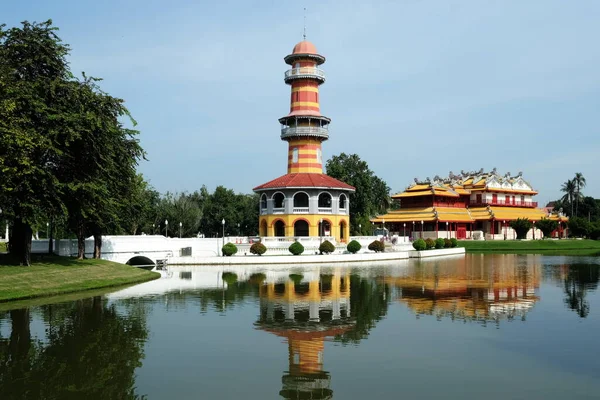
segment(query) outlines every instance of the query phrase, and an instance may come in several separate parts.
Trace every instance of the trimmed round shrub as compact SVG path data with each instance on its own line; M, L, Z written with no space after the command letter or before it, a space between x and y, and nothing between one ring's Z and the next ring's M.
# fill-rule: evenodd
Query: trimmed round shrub
M451 247L453 248L458 247L458 243L457 239L453 238L450 239L451 243Z
M362 248L361 244L357 241L356 240L353 240L347 245L347 249L350 253L355 254Z
M296 285L300 284L304 277L302 274L289 274L289 276L290 280L294 282Z
M222 280L228 284L228 285L232 285L236 283L238 279L238 275L232 272L223 272L222 275Z
M267 250L266 246L260 242L255 242L257 243L252 244L250 248L250 253L252 254L259 255L259 256L265 253Z
M372 251L379 252L384 252L385 248L385 247L384 243L378 240L376 240L374 241L368 245L368 249Z
M445 247L445 242L443 238L439 238L435 240L435 248L437 249L441 249Z
M335 251L335 247L330 241L326 240L322 242L319 247L319 252L327 254L332 253Z
M255 273L251 275L250 274L249 280L252 284L256 284L259 285L266 280L266 275L263 273Z
M452 247L452 243L450 239L446 238L444 240L444 247L446 248L450 248Z
M237 248L234 244L229 242L230 243L226 243L222 248L222 253L226 256L231 256L237 253L238 249Z
M433 239L429 238L427 238L426 240L425 238L426 248L427 250L431 249L435 247L435 241Z
M422 239L418 239L413 242L413 248L418 251L422 251L426 249L427 247L425 241Z
M304 247L301 243L296 241L289 246L289 251L294 255L299 255L303 253L304 251Z

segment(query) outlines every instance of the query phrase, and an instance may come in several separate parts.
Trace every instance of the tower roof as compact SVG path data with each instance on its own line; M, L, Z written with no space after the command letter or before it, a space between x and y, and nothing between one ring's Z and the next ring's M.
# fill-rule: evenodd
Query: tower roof
M355 188L354 187L327 175L319 173L292 173L290 174L286 174L266 183L256 187L252 190L257 191L284 188L313 188L336 189L348 190L354 192Z
M295 45L293 49L292 54L318 54L316 47L314 44L306 40L303 40Z

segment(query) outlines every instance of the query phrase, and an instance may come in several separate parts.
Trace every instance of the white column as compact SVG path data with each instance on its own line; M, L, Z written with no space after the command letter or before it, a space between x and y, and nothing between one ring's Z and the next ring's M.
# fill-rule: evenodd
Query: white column
M315 301L310 301L309 304L309 317L311 321L318 322L320 321L319 314L319 302Z
M9 241L9 226L7 221L6 223L5 240L8 241Z
M333 320L337 320L340 319L341 316L340 303L339 299L336 299L332 301L332 318Z

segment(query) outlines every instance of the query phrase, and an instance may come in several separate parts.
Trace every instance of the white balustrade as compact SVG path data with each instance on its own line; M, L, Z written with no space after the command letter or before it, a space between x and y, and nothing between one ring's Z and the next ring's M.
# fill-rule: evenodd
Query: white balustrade
M294 207L293 209L293 213L298 214L308 214L309 212L309 207Z
M307 76L308 77L316 77L320 78L324 80L325 79L325 75L324 71L318 68L314 67L298 67L300 68L295 68L285 71L285 78L287 79L291 78L298 77L298 78Z

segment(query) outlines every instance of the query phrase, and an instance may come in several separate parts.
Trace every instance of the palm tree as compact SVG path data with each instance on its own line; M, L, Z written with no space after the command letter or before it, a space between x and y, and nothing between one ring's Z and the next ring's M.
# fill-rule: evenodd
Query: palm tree
M573 213L573 199L575 195L576 191L576 184L574 180L567 180L567 181L563 183L561 187L561 191L565 193L565 194L561 199L562 202L566 204L566 203L570 204L571 210L570 216L571 215L572 217Z
M574 176L573 180L575 184L576 188L576 198L575 196L576 204L575 214L577 217L578 211L578 206L579 200L581 196L581 188L585 187L586 185L586 180L582 173L578 172Z

